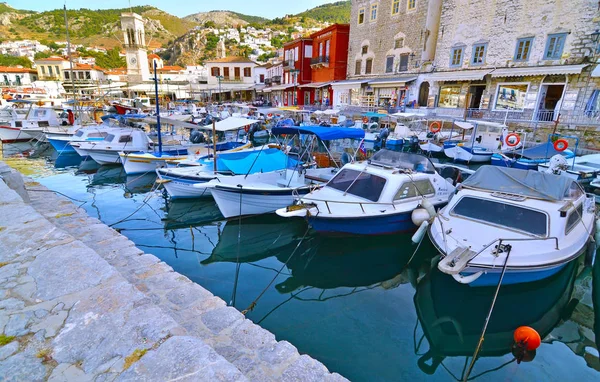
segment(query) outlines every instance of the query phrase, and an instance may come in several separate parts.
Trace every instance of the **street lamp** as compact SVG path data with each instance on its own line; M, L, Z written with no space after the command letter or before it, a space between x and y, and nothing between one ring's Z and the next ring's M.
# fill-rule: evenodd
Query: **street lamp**
M218 75L216 77L218 81L219 97L219 103L221 103L221 96L222 98L221 91L221 81L225 78L222 76Z
M590 35L592 42L595 44L594 55L598 53L599 49L598 41L600 40L600 30L597 29L597 30Z
M298 103L296 90L297 84L297 77L300 71L301 70L293 69L291 71L290 69L290 74L292 74L294 83L294 90L293 97L294 105L296 106Z

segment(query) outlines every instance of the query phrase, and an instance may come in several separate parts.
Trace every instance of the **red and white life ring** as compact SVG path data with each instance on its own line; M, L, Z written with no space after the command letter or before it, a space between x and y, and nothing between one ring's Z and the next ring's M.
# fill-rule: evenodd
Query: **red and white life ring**
M431 123L429 127L430 131L435 134L441 131L441 125L439 122L435 121Z
M506 145L510 147L514 147L518 145L519 144L521 140L520 136L516 133L511 133L506 136L505 141ZM511 140L511 138L516 138L513 140Z
M567 140L563 139L559 139L555 141L553 145L555 150L559 152L565 151L568 148L569 144Z

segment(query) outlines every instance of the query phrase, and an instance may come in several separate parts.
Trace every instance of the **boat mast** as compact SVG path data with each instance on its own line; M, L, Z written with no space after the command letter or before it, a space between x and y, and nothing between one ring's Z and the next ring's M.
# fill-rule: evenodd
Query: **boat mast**
M159 153L159 157L162 156L162 145L161 130L160 113L160 109L158 99L158 88L157 67L156 60L153 60L154 79L155 89L156 112L157 122L158 139Z
M77 106L76 102L74 77L73 68L73 61L71 53L71 47L70 43L69 30L67 13L66 4L64 6L64 16L66 32L67 48L67 53L69 58L70 68L70 76L73 95L73 105L74 113L76 116L76 106Z

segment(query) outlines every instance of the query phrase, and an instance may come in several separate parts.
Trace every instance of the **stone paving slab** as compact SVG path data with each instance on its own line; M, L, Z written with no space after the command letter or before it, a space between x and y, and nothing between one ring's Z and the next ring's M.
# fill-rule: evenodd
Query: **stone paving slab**
M177 272L154 256L136 248L135 244L98 220L88 216L84 210L76 206L67 199L50 192L44 187L26 179L26 184L29 191L30 205L54 227L54 231L43 234L37 233L31 237L48 241L50 246L62 248L75 238L102 258L117 274L101 282L109 290L118 291L111 288L119 277L127 281L142 296L141 300L158 308L175 325L164 343L154 338L161 335L154 334L153 341L144 346L138 344L136 349L157 348L150 351L124 373L119 368L124 363L122 354L111 359L102 358L103 364L89 354L90 359L84 371L82 362L73 364L72 353L61 348L59 354L61 363L56 366L56 378L66 375L104 370L105 380L147 380L147 373L156 373L160 380L176 379L168 371L156 366L156 360L162 359L162 355L177 354L183 364L175 367L183 380L206 380L204 376L211 376L210 380L230 380L275 381L346 381L338 373L330 373L324 365L306 355L300 355L295 347L286 341L277 341L273 334L253 323L235 309L227 306L224 301ZM206 359L210 366L224 370L207 370L204 361L199 363L176 351L168 352L162 347L173 342L182 348L209 349L216 356L224 358L223 362L215 361L205 351L199 359ZM16 246L18 253L30 262L35 260L26 254L36 245L19 242L25 232L23 228L14 227L20 232L7 233L6 240ZM80 315L82 311L77 310L73 320L68 316L65 323L95 325L89 321L91 316ZM3 193L0 188L0 227L3 219ZM118 325L127 326L120 315L110 316L109 321L120 320ZM5 255L0 248L0 260L14 256L14 251L7 251ZM130 349L131 343L127 342L113 345L118 349ZM91 336L88 340L105 344L107 339ZM13 213L15 219L28 220L21 214ZM1 267L0 269L0 297L3 289ZM224 363L234 368L236 373L224 367ZM0 232L0 244L4 239L4 232ZM2 326L2 310L0 310L0 330ZM93 293L94 287L89 287L89 296ZM109 309L112 305L106 302L105 309ZM88 262L81 267L88 267L93 264ZM19 305L20 300L9 303ZM51 322L61 321L59 316ZM27 208L19 198L22 208ZM170 361L178 357L167 357Z

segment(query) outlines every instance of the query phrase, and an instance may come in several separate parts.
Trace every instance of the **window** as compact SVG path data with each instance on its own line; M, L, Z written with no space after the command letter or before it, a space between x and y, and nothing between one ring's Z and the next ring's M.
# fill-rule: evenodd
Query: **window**
M416 0L408 0L407 5L408 10L412 10L416 8Z
M359 8L358 19L358 24L362 24L364 23L365 15L365 10L366 9L362 8L360 10Z
M402 200L419 196L435 195L435 190L430 181L425 179L426 180L418 180L410 182L404 183L400 188L394 197L394 201Z
M395 15L399 13L400 0L393 0L392 3L392 12L391 10L392 15Z
M230 76L230 69L229 67L225 67L224 69L223 67L223 76L227 78Z
M361 61L359 60L358 59L355 63L355 75L360 75L361 73Z
M373 4L371 7L370 20L372 21L376 20L377 16L377 9L378 5L377 4Z
M214 68L211 68L211 75L217 77L215 76L220 76L220 68L216 67L212 67Z
M566 229L565 231L567 235L575 226L576 226L579 221L581 221L581 217L583 216L583 203L580 203L569 215L566 224Z
M561 34L553 34L548 36L544 57L545 60L554 59L560 59L562 55L565 41L567 36L566 32Z
M244 68L244 77L251 77L251 68Z
M104 139L104 141L109 142L111 142L115 137L116 136L112 134L108 134Z
M517 40L516 50L515 52L514 61L528 61L532 44L533 42L533 38L523 38Z
M408 65L409 55L407 54L405 54L400 56L400 60L399 64L398 71L407 71L408 69Z
M53 74L53 70L52 66L48 66L49 75L52 76Z
M64 75L65 79L70 79L70 73L67 71L65 71Z
M470 197L463 197L452 210L452 214L488 223L510 229L514 229L541 236L545 236L547 231L547 217L544 213L515 205L489 200Z
M40 66L42 75L45 75L45 67L44 66Z
M365 74L371 74L372 70L373 59L367 59L366 62Z
M404 47L404 38L399 38L395 40L394 49L399 49Z
M236 78L240 78L240 68L238 67L234 67L234 77Z
M386 59L386 63L385 72L388 73L392 73L393 71L394 60L394 56L388 56Z
M119 137L119 143L125 143L132 142L133 140L131 135L124 135Z
M453 48L451 51L451 56L450 67L458 67L462 66L463 56L463 49L464 48L461 47L457 48Z
M363 45L365 46L362 46L361 50L361 54L367 54L368 52L368 45Z
M378 176L355 170L347 169L342 169L326 186L340 191L375 202L378 201L384 187L386 183L386 179Z
M330 53L330 40L327 40L325 43L325 57L329 57Z
M265 79L265 75L264 74L260 74L259 78L259 82L262 83L264 83Z
M515 83L511 84L499 84L498 87L494 109L497 110L523 110L525 105L525 97L528 90L528 83Z
M438 106L444 108L457 108L459 103L459 98L461 87L454 85L447 86L441 86L439 98Z
M485 61L485 57L487 48L487 44L475 44L477 45L473 45L473 56L471 62L472 65L483 65Z
M91 73L88 71L86 71L85 74L85 78L89 80L90 78L91 80Z
M55 66L55 70L57 75L60 75L60 71L58 66Z
M78 72L78 75L79 79L82 79L80 80L84 79L84 73L82 72Z

